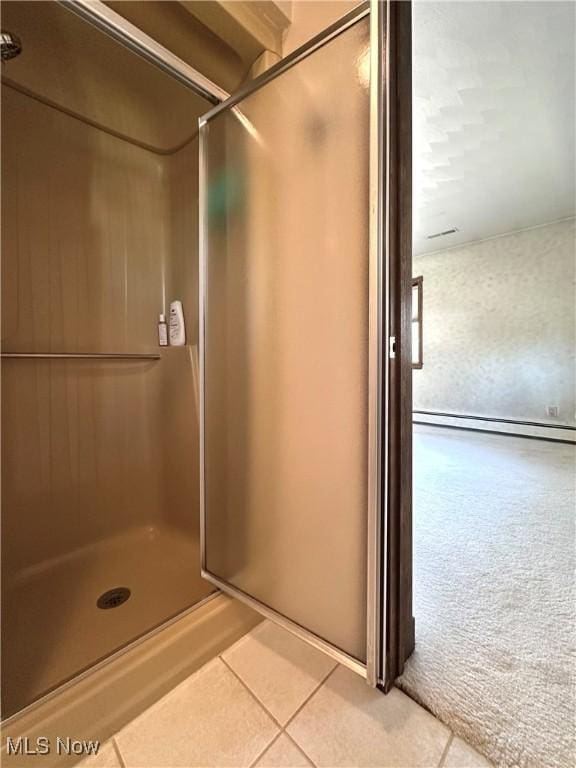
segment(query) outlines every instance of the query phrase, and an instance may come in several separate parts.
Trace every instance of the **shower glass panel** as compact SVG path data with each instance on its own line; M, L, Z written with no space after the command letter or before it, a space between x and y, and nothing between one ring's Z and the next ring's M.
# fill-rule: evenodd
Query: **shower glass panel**
M2 24L22 40L23 54L2 65L2 355L26 353L74 353L157 354L160 359L2 358L2 710L5 717L206 597L214 589L200 577L199 540L197 293L198 117L211 106L200 97L56 2L3 2ZM183 300L187 334L185 347L158 348L157 319L173 298Z
M204 382L205 537L204 568L208 576L239 591L361 663L366 663L367 585L367 523L369 143L369 21L366 15L332 39L228 108L210 117L203 127L205 194L205 359Z

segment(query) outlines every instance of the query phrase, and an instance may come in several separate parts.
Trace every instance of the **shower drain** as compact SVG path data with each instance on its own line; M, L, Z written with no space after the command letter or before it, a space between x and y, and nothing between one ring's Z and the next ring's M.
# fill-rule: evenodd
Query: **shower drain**
M114 608L122 604L128 600L131 594L130 589L123 587L116 587L105 592L97 599L97 608L106 609Z

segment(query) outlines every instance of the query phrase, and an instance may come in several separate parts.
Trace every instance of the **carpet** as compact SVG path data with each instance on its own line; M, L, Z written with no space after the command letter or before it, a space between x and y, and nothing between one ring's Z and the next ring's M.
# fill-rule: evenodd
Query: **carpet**
M575 649L575 562L576 446L462 431L428 426L414 427L414 611L416 623L416 648L397 684L498 766L525 768L573 768L576 762L575 725L576 700Z

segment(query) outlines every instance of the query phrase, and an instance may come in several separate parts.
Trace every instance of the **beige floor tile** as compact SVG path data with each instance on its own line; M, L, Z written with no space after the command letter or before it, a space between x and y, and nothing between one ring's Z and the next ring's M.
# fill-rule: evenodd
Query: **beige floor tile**
M121 763L114 747L110 740L102 745L97 754L86 758L77 764L76 768L121 768Z
M128 768L176 768L183 765L189 768L214 766L218 768L249 766L274 738L278 731L275 723L220 659L215 659L189 678L121 731L116 738L121 754Z
M330 658L271 622L265 621L223 654L223 658L252 691L274 717L283 725L287 722L318 685L336 665Z
M458 737L454 737L447 754L444 764L444 768L491 768L492 764L464 741Z
M287 728L289 734L317 766L349 766L355 768L370 766L401 768L432 768L438 764L450 734L448 729L398 689L393 689L387 696L368 687L361 678L349 670L339 667L310 700Z
M272 744L257 762L255 768L309 768L312 764L288 736L283 732L278 739Z

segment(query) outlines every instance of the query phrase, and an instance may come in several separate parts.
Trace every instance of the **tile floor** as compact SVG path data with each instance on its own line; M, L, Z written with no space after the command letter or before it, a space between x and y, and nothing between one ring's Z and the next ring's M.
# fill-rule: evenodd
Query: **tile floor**
M365 685L361 678L271 623L263 622L220 656L207 664L124 728L102 747L99 754L82 762L82 768L150 768L254 766L272 768L310 766L346 766L353 768L368 766L403 768L485 768L491 765L429 713L396 688L385 696Z

